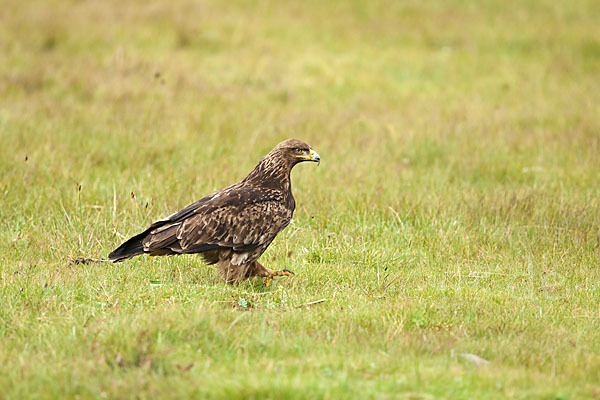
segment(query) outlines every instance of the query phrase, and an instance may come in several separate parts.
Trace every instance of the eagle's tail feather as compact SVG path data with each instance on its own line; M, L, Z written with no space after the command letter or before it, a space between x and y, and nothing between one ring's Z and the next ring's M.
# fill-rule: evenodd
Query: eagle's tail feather
M116 249L108 255L108 260L115 262L120 262L141 254L144 254L144 248L142 242L148 232L146 231L131 238L122 244Z

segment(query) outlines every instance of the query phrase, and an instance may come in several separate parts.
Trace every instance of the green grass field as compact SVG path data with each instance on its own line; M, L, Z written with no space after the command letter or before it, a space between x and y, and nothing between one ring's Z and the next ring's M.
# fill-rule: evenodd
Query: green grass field
M571 399L600 397L600 3L596 1L371 1L28 1L6 0L0 15L0 398L91 398L480 399ZM214 190L243 178L276 143L290 136L305 140L322 156L321 166L300 164L292 174L297 207L294 221L260 258L267 267L294 269L296 277L278 280L265 291L258 280L235 286L226 285L196 256L151 259L143 256L120 264L73 265L75 257L104 257L127 237ZM319 304L296 307L323 298Z

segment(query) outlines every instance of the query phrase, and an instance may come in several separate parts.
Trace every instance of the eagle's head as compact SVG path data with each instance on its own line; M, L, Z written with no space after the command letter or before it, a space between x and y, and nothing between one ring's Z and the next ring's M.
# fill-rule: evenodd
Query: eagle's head
M289 188L290 173L293 167L300 162L309 161L320 163L320 158L319 154L312 150L308 144L302 141L295 139L289 139L280 143L270 152L263 158L253 170L243 181L254 185L265 186L278 187L282 185Z
M291 167L301 162L308 161L316 162L320 165L320 157L318 153L311 149L309 145L301 140L293 139L287 139L276 146L270 154L276 155L276 156L284 161Z

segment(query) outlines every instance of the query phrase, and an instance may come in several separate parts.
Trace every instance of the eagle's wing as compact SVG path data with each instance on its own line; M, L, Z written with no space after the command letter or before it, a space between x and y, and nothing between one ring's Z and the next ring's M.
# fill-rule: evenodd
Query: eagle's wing
M180 253L195 253L226 248L230 248L237 252L249 252L271 242L278 233L287 226L291 219L293 210L288 208L282 201L282 195L280 191L240 187L242 188L228 188L208 196L161 221L161 225L149 231L143 241L144 251L157 254Z

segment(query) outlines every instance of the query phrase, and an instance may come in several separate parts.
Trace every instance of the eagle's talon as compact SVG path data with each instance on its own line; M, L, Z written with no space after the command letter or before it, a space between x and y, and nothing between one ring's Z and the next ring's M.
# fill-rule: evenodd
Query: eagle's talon
M263 284L263 288L267 288L270 284L274 277L279 276L287 276L296 275L291 271L287 269L283 269L285 270L269 270L268 274L265 277L264 283Z
M267 276L264 281L263 286L263 288L268 288L272 279L272 276Z

